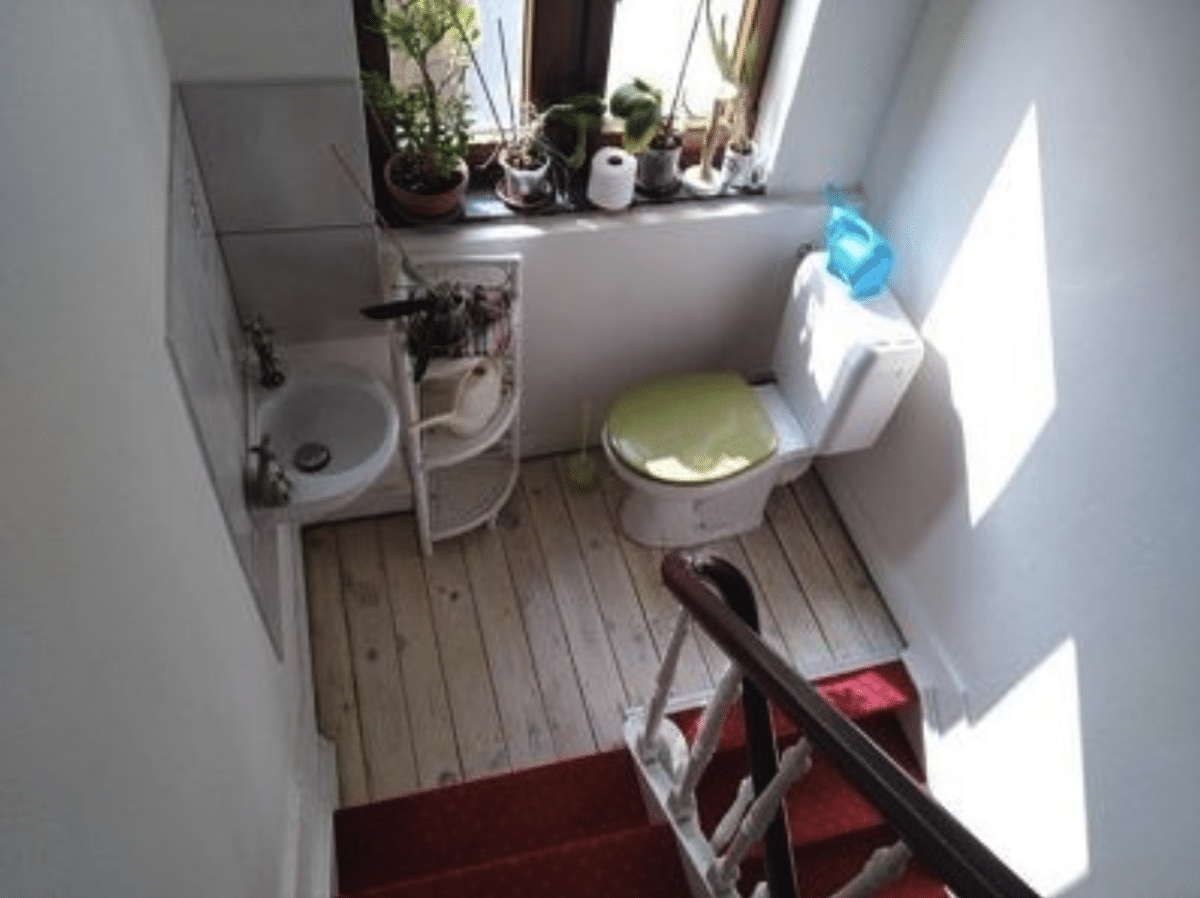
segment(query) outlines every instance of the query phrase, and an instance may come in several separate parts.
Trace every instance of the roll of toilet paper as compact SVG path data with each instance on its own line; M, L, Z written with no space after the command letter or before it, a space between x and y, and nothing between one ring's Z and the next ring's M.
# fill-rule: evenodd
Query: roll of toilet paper
M587 194L589 200L598 207L609 210L625 209L632 202L636 172L636 158L622 148L602 148L593 156Z

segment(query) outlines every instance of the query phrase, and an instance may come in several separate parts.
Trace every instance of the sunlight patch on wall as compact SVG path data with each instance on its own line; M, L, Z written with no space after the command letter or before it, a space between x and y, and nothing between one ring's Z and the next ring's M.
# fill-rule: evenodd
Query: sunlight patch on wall
M923 333L947 362L952 401L962 424L970 517L973 527L988 511L1013 477L1054 410L1056 400L1036 105L1031 105L970 224L924 322Z
M1089 869L1088 832L1076 646L1069 637L974 724L963 723L930 745L930 779L935 795L977 836L1042 895L1058 895L1085 876Z

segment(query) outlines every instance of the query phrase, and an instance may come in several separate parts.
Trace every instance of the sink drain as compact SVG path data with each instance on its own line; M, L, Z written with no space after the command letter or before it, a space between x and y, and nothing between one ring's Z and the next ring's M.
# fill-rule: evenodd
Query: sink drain
M327 466L331 460L331 453L328 447L322 443L310 442L302 445L297 448L293 456L293 464L300 471L304 473L314 473L318 472Z

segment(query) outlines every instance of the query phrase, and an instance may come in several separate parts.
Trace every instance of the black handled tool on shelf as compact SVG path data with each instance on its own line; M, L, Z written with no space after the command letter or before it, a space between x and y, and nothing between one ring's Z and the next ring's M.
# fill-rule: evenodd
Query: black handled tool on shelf
M433 298L416 299L393 301L361 308L360 313L366 317L375 320L389 320L407 315L434 311L437 306L438 300Z

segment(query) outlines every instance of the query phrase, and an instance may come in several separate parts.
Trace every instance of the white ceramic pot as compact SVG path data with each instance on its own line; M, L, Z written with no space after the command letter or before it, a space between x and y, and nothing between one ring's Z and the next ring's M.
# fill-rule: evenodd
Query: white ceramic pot
M748 152L738 152L726 146L722 166L721 181L725 190L733 190L745 188L751 184L755 157L753 145Z
M537 169L525 169L512 166L502 158L501 163L504 173L504 193L510 199L517 202L527 202L531 199L542 195L546 192L548 185L547 177L550 161L548 157Z

